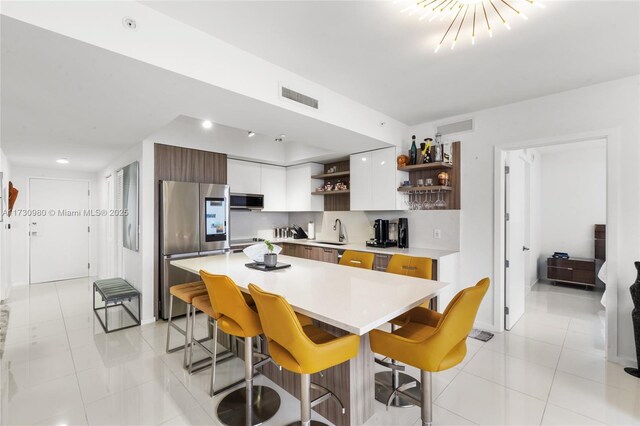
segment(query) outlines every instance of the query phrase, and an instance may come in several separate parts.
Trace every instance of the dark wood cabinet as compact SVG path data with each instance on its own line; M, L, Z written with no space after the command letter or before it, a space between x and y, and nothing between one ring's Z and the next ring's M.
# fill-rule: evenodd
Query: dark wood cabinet
M606 261L606 225L600 224L596 224L594 228L594 248L595 258L599 260Z
M594 287L596 282L595 259L588 259L574 258L566 259L548 258L547 263L547 278L552 281Z

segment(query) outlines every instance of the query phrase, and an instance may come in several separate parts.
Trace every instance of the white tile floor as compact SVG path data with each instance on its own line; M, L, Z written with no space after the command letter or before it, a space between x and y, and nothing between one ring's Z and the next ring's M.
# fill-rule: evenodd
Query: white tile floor
M161 322L105 335L95 321L91 306L91 280L82 279L15 288L10 301L11 313L1 373L1 407L2 424L74 425L79 424L131 425L145 424L192 425L218 424L214 416L219 397L212 399L207 394L208 370L191 376L182 371L182 353L164 354L166 324ZM623 425L640 424L640 381L624 373L622 367L604 360L603 311L598 302L600 294L583 290L538 284L527 298L527 313L512 331L496 335L489 343L468 340L468 354L463 364L453 369L434 375L434 417L436 425L503 424L583 425L600 424ZM418 407L386 410L376 402L376 412L366 425L420 425ZM266 424L280 426L298 418L298 401L278 388L282 399L281 411ZM242 376L242 362L234 360L219 367L217 382L222 385ZM196 332L206 335L203 316ZM262 376L255 381L276 386Z

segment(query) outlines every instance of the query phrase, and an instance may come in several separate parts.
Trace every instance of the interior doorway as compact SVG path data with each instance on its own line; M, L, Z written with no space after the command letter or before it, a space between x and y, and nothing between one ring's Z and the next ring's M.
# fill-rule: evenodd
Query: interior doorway
M29 234L29 284L85 277L89 275L90 208L90 187L88 181L41 178L29 178L29 185Z
M584 349L606 355L606 284L600 278L606 281L607 167L607 139L596 139L546 145L537 144L533 147L504 150L501 157L504 175L502 181L504 208L502 217L503 243L504 328L522 336L559 344L572 340L584 343Z

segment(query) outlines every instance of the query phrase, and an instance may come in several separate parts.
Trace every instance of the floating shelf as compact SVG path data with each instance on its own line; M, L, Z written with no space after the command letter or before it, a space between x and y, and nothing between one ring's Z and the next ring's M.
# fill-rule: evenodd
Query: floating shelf
M398 192L415 192L436 191L452 191L454 187L448 186L435 185L437 186L403 186L398 188Z
M413 171L427 170L442 169L449 169L453 168L453 165L448 163L442 162L438 162L436 163L428 163L413 165L409 165L402 167L397 167L397 171L404 171L408 172Z
M350 192L350 190L343 190L339 191L333 190L335 191L315 191L310 193L313 195L332 195L349 194Z
M315 175L311 176L312 179L330 179L349 176L350 175L350 171L342 171L344 172L327 173Z

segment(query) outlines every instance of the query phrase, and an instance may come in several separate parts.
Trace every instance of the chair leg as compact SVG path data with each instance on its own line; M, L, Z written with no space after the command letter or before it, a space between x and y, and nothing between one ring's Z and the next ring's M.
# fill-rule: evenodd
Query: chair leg
M183 361L183 368L188 368L190 361L190 356L192 349L191 341L193 333L193 328L190 323L192 306L189 304L187 304L187 308L185 330L185 347ZM195 315L195 311L193 314Z
M311 423L311 400L310 393L311 383L309 374L301 374L301 396L300 400L301 420L301 426L309 426Z
M188 340L188 347L189 348L185 347L185 356L188 350L188 370L191 375L193 368L193 347L195 346L193 342L194 337L193 337L196 324L196 317L195 312L196 308L194 307L188 306L188 313L192 308L193 310L191 317L191 325L190 329L191 333ZM189 319L186 320L189 322ZM189 330L189 327L186 328Z
M421 400L421 417L423 426L432 426L432 372L422 370L421 373L422 391Z
M210 396L213 397L214 395L215 373L217 358L217 337L218 329L217 322L214 319L212 329L213 327L213 351L212 358L211 375L210 392Z
M169 353L170 345L170 332L172 320L172 313L174 297L172 294L170 297L170 303L168 319L167 325L166 346L166 353Z

